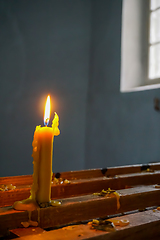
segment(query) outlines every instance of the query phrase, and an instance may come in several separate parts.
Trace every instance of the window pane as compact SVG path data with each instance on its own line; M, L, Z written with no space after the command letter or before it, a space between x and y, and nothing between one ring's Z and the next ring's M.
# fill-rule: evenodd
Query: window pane
M160 7L160 0L151 0L151 10L155 10L156 8Z
M158 9L158 10L151 13L150 20L150 42L151 44L156 42L160 41L160 9Z
M160 78L160 44L157 44L149 47L151 48L148 50L150 50L149 54L150 52L149 67L149 78L152 79L156 78Z

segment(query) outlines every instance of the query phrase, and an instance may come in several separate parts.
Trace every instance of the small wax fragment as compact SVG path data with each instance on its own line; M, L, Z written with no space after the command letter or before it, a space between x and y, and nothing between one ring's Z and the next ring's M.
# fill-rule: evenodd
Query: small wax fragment
M109 219L109 221L110 221L116 226L122 226L120 227L126 226L130 223L129 220L125 219L119 219L121 220L113 219Z
M99 220L95 219L93 219L92 223L95 224L99 225L97 224L99 224Z
M64 181L65 185L66 184L70 183L70 181L66 179Z
M1 185L0 186L0 191L1 191L13 190L17 187L12 185L12 184L5 185L3 184Z
M51 200L51 201L50 205L53 206L58 206L62 204L60 201Z
M29 225L29 222L21 222L22 225L24 225L22 226L26 228L29 227L30 223Z
M13 184L8 184L7 186L8 190L13 190L17 187L12 185Z
M92 225L92 222L88 222L88 225Z
M121 219L123 220L120 220L120 225L121 227L126 226L130 223L129 220L125 219Z
M108 220L111 221L115 226L119 226L120 224L120 220L116 220L112 219L114 220L110 219Z

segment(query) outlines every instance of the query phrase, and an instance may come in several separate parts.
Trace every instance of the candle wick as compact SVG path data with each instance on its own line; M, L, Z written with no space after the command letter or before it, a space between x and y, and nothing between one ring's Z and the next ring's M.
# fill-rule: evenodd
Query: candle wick
M46 118L44 122L44 125L47 126L49 122L49 118Z

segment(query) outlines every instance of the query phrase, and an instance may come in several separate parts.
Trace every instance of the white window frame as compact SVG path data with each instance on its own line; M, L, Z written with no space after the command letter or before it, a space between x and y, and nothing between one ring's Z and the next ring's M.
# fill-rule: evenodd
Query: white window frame
M120 92L131 92L136 91L147 90L156 88L160 88L160 79L149 79L149 33L150 11L150 0L123 0L122 13L122 27L121 50L121 73Z
M153 43L151 43L151 38L150 40L151 32L150 34L151 30L151 14L158 11L159 9L160 11L160 5L159 7L152 10L151 7L151 2L154 0L150 0L149 11L149 41L148 39L149 45L149 54L148 69L148 75L149 81L153 81L152 82L154 81L154 83L159 83L160 81L160 76L158 77L150 78L150 66L151 68L150 63L150 57L151 59L150 54L150 49L152 46L156 46L154 45L160 44L160 40Z

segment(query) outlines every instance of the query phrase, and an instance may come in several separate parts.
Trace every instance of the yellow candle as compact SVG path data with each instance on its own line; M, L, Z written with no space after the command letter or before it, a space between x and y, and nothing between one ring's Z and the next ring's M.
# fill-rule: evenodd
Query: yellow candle
M52 127L47 127L48 122L49 124L50 112L50 96L47 97L47 98L44 117L44 121L45 127L37 126L34 133L34 136L32 144L33 148L33 153L32 153L34 169L33 174L33 184L31 190L31 194L29 198L21 201L17 201L13 204L13 208L17 210L25 210L32 211L38 208L37 202L41 205L41 203L49 203L51 200L51 191L52 169L52 162L53 148L53 144L54 136L60 135L60 131L58 127L59 125L59 118L56 112L52 123ZM51 205L55 204L56 206L61 204L62 203L53 201L55 202Z
M51 201L51 191L52 169L52 164L53 146L53 142L54 136L56 136L60 134L60 132L58 128L59 122L59 118L56 112L52 123L52 127L47 127L48 121L49 123L50 113L50 97L48 96L47 98L44 117L44 122L46 125L45 127L37 126L35 131L34 133L34 137L32 145L33 147L33 152L32 154L34 167L33 178L33 184L31 190L31 198L35 200L36 202L41 203L46 203Z

